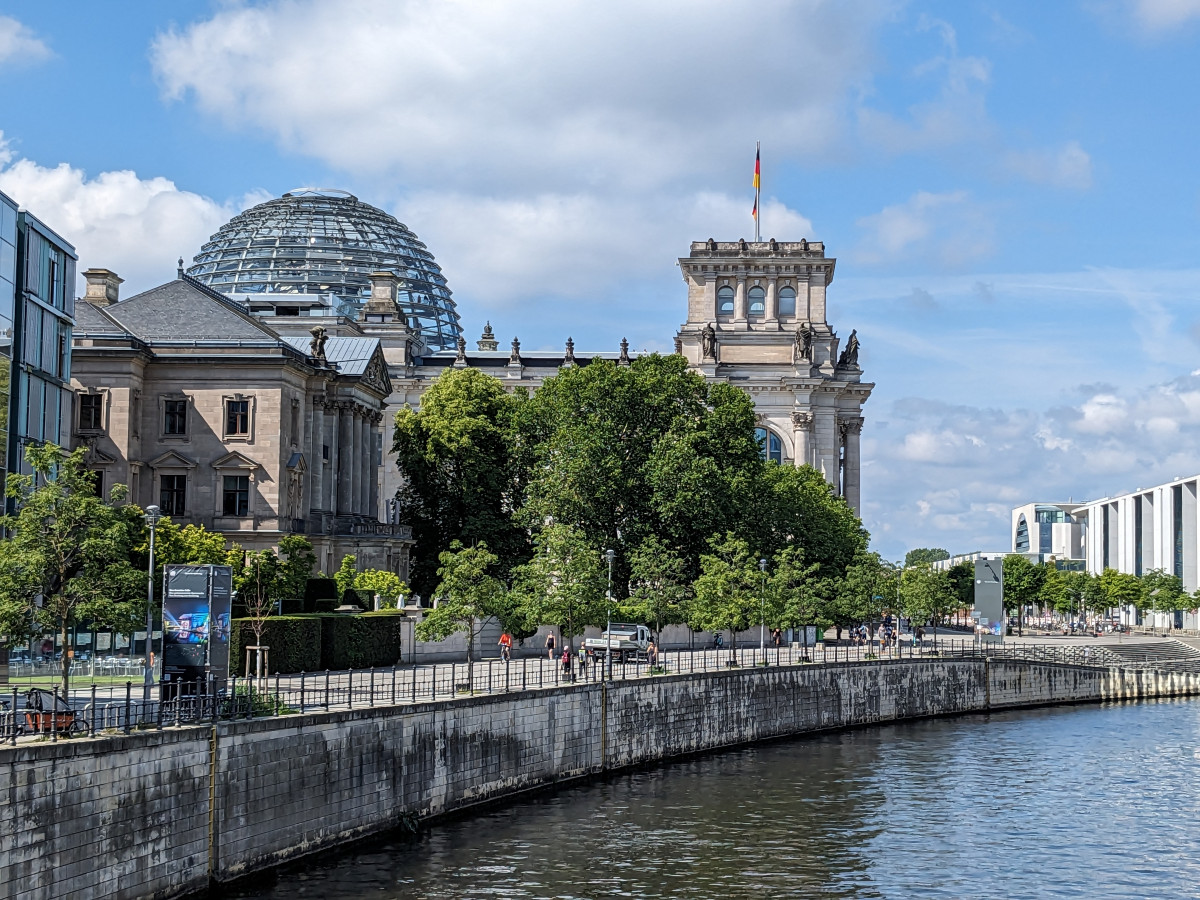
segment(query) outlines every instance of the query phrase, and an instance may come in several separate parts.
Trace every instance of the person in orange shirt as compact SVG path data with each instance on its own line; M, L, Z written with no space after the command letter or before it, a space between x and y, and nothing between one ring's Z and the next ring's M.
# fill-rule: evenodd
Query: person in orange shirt
M511 658L511 653L513 642L512 636L509 633L503 632L498 643L501 648L502 658L507 663Z

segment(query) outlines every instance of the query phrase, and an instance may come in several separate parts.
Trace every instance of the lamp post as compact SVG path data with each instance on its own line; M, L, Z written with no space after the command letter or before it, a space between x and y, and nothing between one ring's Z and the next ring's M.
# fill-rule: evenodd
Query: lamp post
M764 557L759 560L759 567L761 574L760 607L760 653L762 656L764 666L766 664L765 643L765 575L767 567L767 561Z
M144 701L150 701L154 682L152 653L153 643L152 637L154 628L153 605L155 558L155 544L156 526L162 517L158 506L151 505L146 508L144 519L150 530L146 625L146 662L144 674Z
M606 659L608 680L612 680L611 631L612 578L612 573L615 554L615 550L609 549L605 551L608 567L608 586L606 596L607 616L606 639Z

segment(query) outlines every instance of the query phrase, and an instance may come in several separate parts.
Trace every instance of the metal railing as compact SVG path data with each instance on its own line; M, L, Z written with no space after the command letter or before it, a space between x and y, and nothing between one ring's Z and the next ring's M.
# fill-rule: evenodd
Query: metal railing
M222 686L208 681L170 684L167 697L142 700L142 684L131 679L120 685L88 685L72 690L64 705L71 711L50 717L22 707L23 691L15 685L0 695L0 741L14 743L20 738L60 739L67 736L127 733L136 729L159 729L200 722L289 715L380 706L397 706L592 683L606 678L615 681L718 672L751 673L782 666L811 665L819 666L944 658L997 658L1110 668L1200 671L1200 652L1194 656L1125 660L1103 646L1013 645L980 644L969 640L942 639L920 643L908 642L776 646L661 651L653 661L644 657L624 662L574 654L566 666L559 657L490 658L477 661L275 675L263 678L232 678Z

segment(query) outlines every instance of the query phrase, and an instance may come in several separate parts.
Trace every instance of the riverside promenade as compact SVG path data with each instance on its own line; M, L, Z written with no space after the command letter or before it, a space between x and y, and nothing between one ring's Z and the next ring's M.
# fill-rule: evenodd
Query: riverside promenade
M634 766L769 739L918 718L1044 705L1200 694L1200 675L1185 664L1107 665L1093 656L1090 666L1010 654L970 655L964 647L960 654L722 667L606 681L586 681L410 701L160 727L79 739L25 743L0 749L0 792L7 812L0 826L0 898L166 898L204 891L250 874L390 828L407 827L473 806Z

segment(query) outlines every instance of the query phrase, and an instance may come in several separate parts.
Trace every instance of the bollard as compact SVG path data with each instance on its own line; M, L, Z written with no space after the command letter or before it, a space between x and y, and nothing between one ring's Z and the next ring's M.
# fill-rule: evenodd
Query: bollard
M131 682L127 681L126 683L125 702L125 712L124 733L127 734L130 732L130 719L131 713L130 709L131 705Z
M300 674L300 691L299 704L301 715L305 710L305 673L303 670Z

